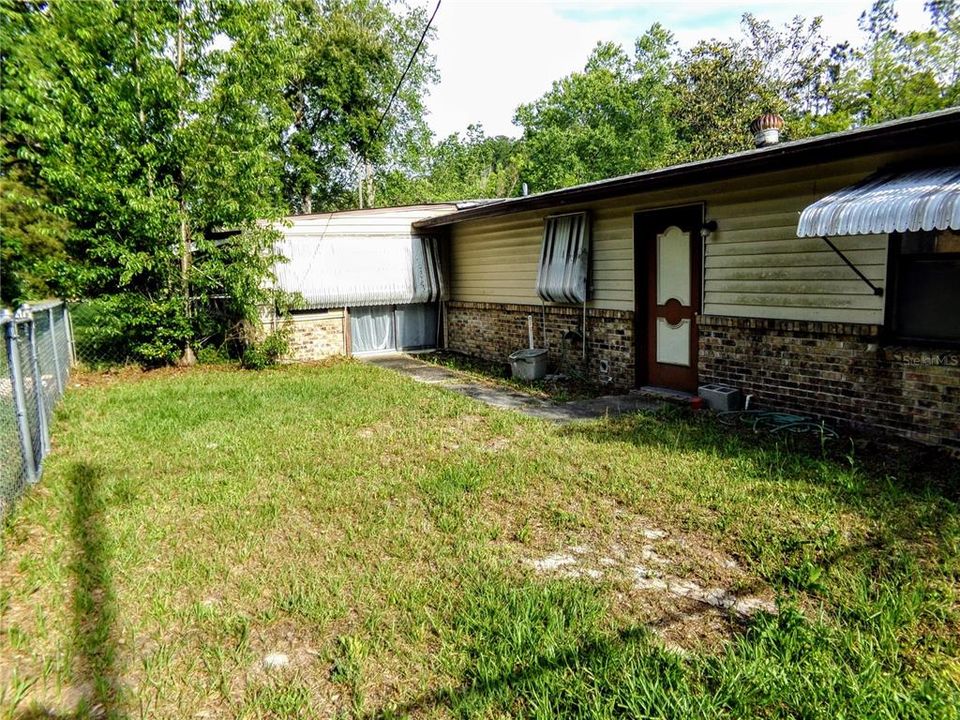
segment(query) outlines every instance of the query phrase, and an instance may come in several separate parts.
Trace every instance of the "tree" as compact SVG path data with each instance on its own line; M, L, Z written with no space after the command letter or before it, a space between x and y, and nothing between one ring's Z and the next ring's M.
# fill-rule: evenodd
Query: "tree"
M453 134L428 148L420 160L420 172L410 173L409 166L378 175L378 195L387 205L507 197L518 194L520 189L516 153L517 141L505 136L487 137L481 125L470 125L465 135Z
M427 20L422 9L396 15L384 0L286 0L286 32L296 51L284 93L293 111L293 124L284 141L285 166L284 181L286 198L293 212L336 209L353 203L352 190L359 172L368 163L403 168L410 160L405 155L409 145L430 137L424 122L423 96L426 85L435 79L434 58L421 48L388 112L388 103Z
M99 298L115 315L118 350L147 362L168 362L190 354L190 347L211 330L193 311L217 297L234 317L252 318L265 296L263 280L271 264L272 234L257 221L279 215L282 161L278 139L291 120L281 90L290 53L278 22L281 16L273 0L181 0L174 5L137 0L118 3L99 1L6 7L3 34L4 75L1 95L6 134L15 139L15 156L32 167L72 226L63 243L70 260L56 290ZM223 226L243 231L225 245L211 240L210 231Z
M52 209L54 205L39 179L26 177L30 167L16 163L10 163L4 168L0 182L0 302L10 306L16 306L28 300L40 299L54 295L55 278L61 273L66 256L63 241L70 224Z
M699 43L682 56L674 71L673 89L676 99L674 117L681 146L680 159L702 159L747 149L753 145L747 128L750 122L762 112L785 112L787 104L763 78L760 61L745 51L738 41L712 41Z
M672 102L667 86L671 56L674 45L672 35L659 25L655 25L636 42L632 59L622 47L613 43L599 43L591 54L583 72L574 73L554 83L550 91L534 102L518 108L514 122L523 128L521 179L528 182L534 191L542 191L660 166L673 152L676 140L668 119Z
M516 141L505 136L487 137L481 125L470 125L464 138L457 134L449 136L435 147L431 163L430 181L440 199L451 200L460 199L501 198L519 194L519 173L516 161Z
M759 74L759 81L765 87L764 94L778 99L788 124L788 136L796 137L810 134L802 129L807 118L819 116L828 111L829 101L825 88L829 80L829 50L822 32L822 17L816 17L809 21L798 15L778 29L769 21L759 19L748 13L742 17L741 25L744 36L742 47L746 56L751 59Z
M934 51L929 58L940 86L944 91L944 100L947 106L956 105L960 100L960 4L955 0L928 0L924 5L930 16L932 29L937 39Z
M960 19L955 2L951 0L934 0L925 4L932 21L929 30L902 33L896 28L897 14L893 0L876 0L868 11L862 14L858 22L867 39L861 46L841 45L834 50L833 82L830 88L831 114L848 126L875 123L951 106L960 99L958 58L960 54Z

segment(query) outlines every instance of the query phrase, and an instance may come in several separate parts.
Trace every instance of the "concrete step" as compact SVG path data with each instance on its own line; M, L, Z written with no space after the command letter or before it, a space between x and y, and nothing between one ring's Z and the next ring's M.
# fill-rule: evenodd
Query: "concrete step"
M630 395L637 395L644 398L672 403L677 405L688 406L698 396L687 392L652 386L644 386L630 391Z

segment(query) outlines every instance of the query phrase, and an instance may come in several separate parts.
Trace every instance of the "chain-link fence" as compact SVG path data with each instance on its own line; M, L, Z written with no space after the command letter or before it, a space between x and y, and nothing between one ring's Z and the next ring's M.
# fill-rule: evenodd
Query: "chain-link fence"
M15 314L5 309L0 314L0 328L3 334L5 348L0 359L0 518L4 517L10 508L28 486L37 482L42 472L43 461L50 449L50 428L54 407L66 388L74 358L70 313L63 302L51 301L32 306L24 305Z
M101 369L135 362L129 354L129 344L130 328L124 325L115 306L107 300L99 299L82 299L70 304L71 327L76 360L81 366L92 369Z

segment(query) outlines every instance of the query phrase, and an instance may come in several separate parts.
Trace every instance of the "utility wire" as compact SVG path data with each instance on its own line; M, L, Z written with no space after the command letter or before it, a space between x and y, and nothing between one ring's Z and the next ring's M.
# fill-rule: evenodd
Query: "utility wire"
M440 7L442 0L437 0L437 3L429 19L425 26L416 46L411 55L402 74L395 87L384 110L379 118L378 123L369 140L368 147L373 144L378 136L384 122L417 56L432 25L434 19ZM354 164L354 172L358 169L361 161L365 160L365 156L358 157ZM360 179L361 187L365 179Z
M371 143L375 140L390 109L398 93L422 46L426 36L440 7L442 0L438 0L436 6L427 23L411 56L389 100L385 109L379 119L378 124L371 137Z

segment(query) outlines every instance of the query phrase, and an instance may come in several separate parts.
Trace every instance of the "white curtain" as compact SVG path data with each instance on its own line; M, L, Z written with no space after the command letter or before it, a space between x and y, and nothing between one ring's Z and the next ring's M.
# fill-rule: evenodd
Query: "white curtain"
M350 312L352 352L357 354L398 350L410 350L435 348L437 344L438 307L434 302L407 305L389 306L351 307Z
M414 304L397 306L396 313L398 340L399 348L403 350L434 348L437 344L437 325L438 317L436 304Z
M350 321L352 350L354 354L361 353L389 351L396 349L396 344L394 332L394 318L392 306L373 306L350 308Z

